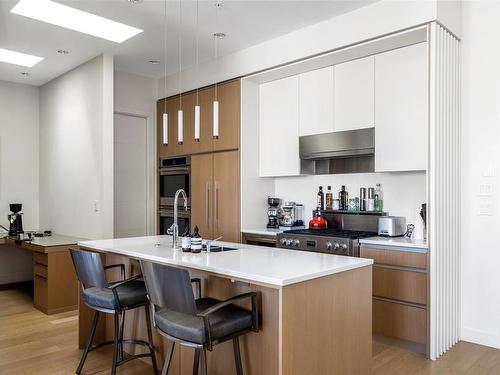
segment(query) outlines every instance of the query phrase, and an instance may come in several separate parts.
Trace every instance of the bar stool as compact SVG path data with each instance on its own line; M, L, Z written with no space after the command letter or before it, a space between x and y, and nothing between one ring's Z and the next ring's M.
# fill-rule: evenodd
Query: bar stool
M80 374L83 368L86 359L89 352L106 345L114 344L111 375L115 375L118 366L133 359L144 357L151 357L155 375L157 375L158 371L153 343L149 305L144 282L139 280L143 275L138 275L125 280L125 266L121 264L103 266L100 254L78 249L69 249L73 261L77 276L81 284L84 303L95 311L94 318L76 374ZM125 311L144 306L146 313L148 337L149 342L141 340L123 339L125 316ZM114 314L114 340L92 346L93 340L98 322L100 313ZM146 346L150 353L124 356L123 347L124 343ZM121 269L122 280L111 285L106 279L105 270L118 267Z
M170 341L163 368L162 375L167 375L176 343L194 348L195 352L193 367L193 374L197 375L200 364L204 375L207 375L207 369L206 350L212 351L214 345L232 339L233 343L236 371L238 375L243 375L239 342L239 336L252 331L258 332L258 316L257 293L251 292L235 296L224 301L208 298L201 298L201 279L191 279L187 270L172 267L140 260L149 299L153 309L153 322L158 331ZM251 299L251 311L239 307L231 303L242 299ZM196 283L198 298L194 297L192 283Z

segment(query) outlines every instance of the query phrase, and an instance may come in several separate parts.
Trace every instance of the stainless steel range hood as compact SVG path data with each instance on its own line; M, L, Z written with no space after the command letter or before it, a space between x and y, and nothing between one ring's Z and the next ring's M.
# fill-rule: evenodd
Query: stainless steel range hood
M301 172L304 174L323 174L346 173L374 172L374 153L375 149L374 132L374 128L362 129L327 133L323 134L304 136L300 137L299 142L299 150L301 161Z

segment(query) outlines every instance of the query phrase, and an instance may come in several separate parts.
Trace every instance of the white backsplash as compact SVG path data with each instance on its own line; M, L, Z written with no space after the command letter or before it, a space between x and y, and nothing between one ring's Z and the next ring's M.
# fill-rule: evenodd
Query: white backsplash
M275 178L275 196L281 198L285 201L296 201L304 204L304 218L307 222L311 217L316 205L316 198L319 186L323 186L325 194L328 184L332 187L333 197L337 198L342 185L345 185L350 197L359 197L359 187L375 187L377 183L382 183L384 211L395 216L405 216L408 223L415 223L416 212L426 200L426 172L400 172L398 173L370 173L354 174L320 175Z

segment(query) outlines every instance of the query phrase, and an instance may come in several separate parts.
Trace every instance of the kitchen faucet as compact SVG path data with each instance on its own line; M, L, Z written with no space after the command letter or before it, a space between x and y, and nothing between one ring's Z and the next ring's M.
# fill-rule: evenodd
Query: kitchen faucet
M180 247L178 245L179 228L178 225L178 201L179 195L182 195L184 200L184 211L188 211L188 201L186 193L182 188L176 191L174 199L174 222L171 227L167 230L167 234L172 235L172 248L177 251Z

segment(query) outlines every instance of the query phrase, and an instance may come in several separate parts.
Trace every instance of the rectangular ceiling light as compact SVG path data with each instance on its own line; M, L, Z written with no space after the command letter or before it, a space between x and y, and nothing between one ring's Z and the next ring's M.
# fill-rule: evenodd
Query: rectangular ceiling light
M10 50L0 48L0 62L8 63L26 67L31 67L39 62L45 58L22 53Z
M13 13L48 23L73 30L101 38L115 42L120 43L142 32L143 30L117 22L108 19L49 0L20 0L11 11Z

